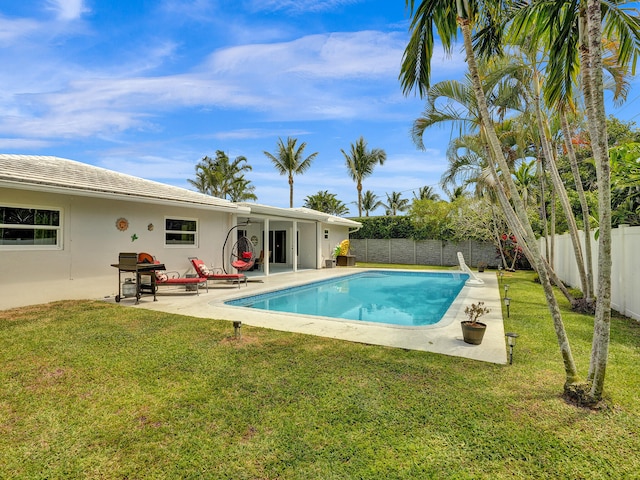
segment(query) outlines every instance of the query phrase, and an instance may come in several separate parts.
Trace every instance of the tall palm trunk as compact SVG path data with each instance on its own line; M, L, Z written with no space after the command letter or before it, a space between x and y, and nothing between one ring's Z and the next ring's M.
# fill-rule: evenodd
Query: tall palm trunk
M543 151L554 187L559 197L560 201L567 223L583 292L590 294L585 267L577 226L568 195L557 168L556 157L551 146L551 142L549 138L548 122L541 108L540 87L540 81L537 68L533 65L533 84L534 92L532 97L527 93L528 101L533 104Z
M556 195L554 187L552 183L551 188L550 203L551 203L550 226L550 236L551 240L550 251L550 261L551 265L555 265L555 249L556 227L557 223L556 216Z
M290 196L289 194L290 202L290 208L293 208L293 199L294 181L293 176L290 172L288 180L290 188Z
M510 204L502 183L496 182L495 187L498 200L504 212L509 227L518 238L525 239L525 230ZM575 299L557 275L547 260L543 258L542 262L552 284L558 287L570 304L575 304ZM523 249L524 256L529 260L531 265L535 265L536 262L533 254L527 245L524 241L519 244ZM494 167L490 162L489 170L496 179L498 177ZM506 266L506 262L503 255L503 260Z
M539 177L540 195L540 217L543 223L543 233L545 248L545 259L549 261L550 250L549 243L548 220L547 215L546 204L545 185L544 166L543 159L538 155L537 161L538 163L537 172Z
M588 378L591 382L590 396L593 401L598 401L602 395L607 365L610 334L611 308L611 203L610 170L604 101L602 49L601 0L587 0L587 54L586 52L587 64L583 66L588 82L589 92L585 91L585 101L587 108L587 119L596 167L598 190L598 206L600 223L599 234L598 272L596 296L597 297L592 351Z
M516 194L517 190L514 182L509 173L509 168L501 149L500 142L493 126L482 87L473 49L470 22L465 16L461 1L457 2L458 10L458 20L463 36L467 62L475 95L477 99L481 120L486 132L493 159L504 173L503 177L507 188L507 193L514 193L511 197L515 212L524 230L525 235L523 239L531 251L535 266L542 284L552 318L565 369L565 388L577 381L577 371L562 319L561 313L546 269L543 262L535 236L523 206L521 198Z
M587 201L579 171L578 164L573 145L571 140L572 136L564 107L559 112L565 145L573 176L577 194L580 202L583 220L583 224L586 266L587 284L588 289L584 291L586 301L590 304L593 302L593 270L589 207Z

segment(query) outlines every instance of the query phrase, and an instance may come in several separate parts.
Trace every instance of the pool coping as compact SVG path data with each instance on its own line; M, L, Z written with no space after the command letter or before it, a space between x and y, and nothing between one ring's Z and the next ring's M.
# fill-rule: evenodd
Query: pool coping
M431 352L499 364L507 364L507 359L500 292L495 271L475 274L484 281L484 285L465 285L439 323L435 325L421 326L404 326L345 320L307 315L274 312L243 307L224 305L227 301L326 279L375 269L341 267L332 269L310 270L274 275L250 281L247 287L223 284L210 285L208 293L201 288L199 296L183 293L159 292L157 302L143 298L138 305L124 302L120 304L140 308L205 318L239 321L246 325L319 336L375 345ZM488 325L482 345L470 345L463 342L459 322L465 319L464 308L469 304L483 301L491 311L481 319ZM424 270L438 273L465 273L455 270Z

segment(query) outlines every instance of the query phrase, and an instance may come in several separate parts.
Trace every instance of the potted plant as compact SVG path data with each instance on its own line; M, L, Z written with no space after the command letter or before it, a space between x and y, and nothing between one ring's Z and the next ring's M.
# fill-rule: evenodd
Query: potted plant
M484 272L485 268L487 268L488 264L486 262L482 261L480 261L477 265L478 272Z
M481 301L476 304L474 303L465 308L465 313L468 319L461 322L464 342L475 345L481 344L486 328L486 324L477 321L478 319L485 314L489 313L490 309L484 306L484 302Z

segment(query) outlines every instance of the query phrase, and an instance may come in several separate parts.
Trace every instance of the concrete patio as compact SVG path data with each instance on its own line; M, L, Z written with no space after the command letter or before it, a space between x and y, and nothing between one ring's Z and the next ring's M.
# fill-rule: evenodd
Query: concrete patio
M430 352L500 364L507 364L505 335L502 318L500 293L495 272L477 273L478 277L484 281L484 285L464 287L442 320L435 326L400 326L267 311L224 305L225 301L246 296L259 294L316 281L364 271L360 268L335 268L331 269L310 270L272 275L265 277L251 277L247 287L217 282L209 284L209 292L201 288L200 295L179 290L164 289L158 292L158 301L154 302L151 296L143 296L137 306L134 299L122 299L120 305L197 317L241 322L245 325L333 338L362 343ZM491 311L481 319L488 326L481 346L463 343L460 322L466 318L464 312L466 306L482 300ZM114 297L106 300L115 302Z

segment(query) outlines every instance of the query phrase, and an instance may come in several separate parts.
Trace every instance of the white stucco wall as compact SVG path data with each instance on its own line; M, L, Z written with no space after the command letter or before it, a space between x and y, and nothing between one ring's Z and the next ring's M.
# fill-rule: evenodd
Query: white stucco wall
M50 207L63 209L63 246L61 250L0 250L0 309L65 299L100 298L118 293L118 271L109 264L117 263L119 252L147 252L155 256L166 265L168 270L175 270L183 274L190 269L189 256L198 256L210 264L219 265L222 259L221 248L228 229L236 222L233 214L194 208L188 208L76 196L8 189L2 188L0 192L0 203L13 205ZM199 231L197 247L165 246L164 220L168 217L197 219ZM128 229L122 233L116 227L116 219L125 217L129 223ZM138 240L132 241L132 234L137 234ZM150 223L154 226L152 232L147 228Z
M321 238L322 246L321 244L323 263L324 268L324 261L327 260L333 259L333 252L336 246L344 240L349 238L349 229L350 228L329 223L323 223L321 226ZM325 231L329 230L329 239L325 239Z

